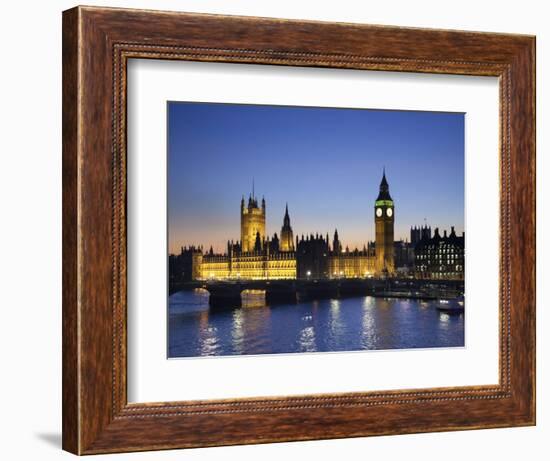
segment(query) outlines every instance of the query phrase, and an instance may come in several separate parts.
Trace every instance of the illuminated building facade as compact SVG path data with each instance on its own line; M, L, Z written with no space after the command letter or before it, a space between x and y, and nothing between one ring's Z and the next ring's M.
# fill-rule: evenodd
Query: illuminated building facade
M328 235L313 234L294 238L287 204L279 237L276 233L271 237L266 236L266 203L263 198L260 206L253 191L247 202L242 198L240 207L241 227L241 241L228 241L226 253L214 253L213 249L204 252L202 246L182 247L180 255L170 257L170 274L183 280L278 279L305 279L370 277L376 275L393 275L395 268L394 252L394 203L389 192L389 186L384 172L380 187L379 194L374 206L376 235L376 241L363 246L361 250L344 248L336 230L331 245Z
M379 194L375 202L374 212L376 239L376 256L375 269L378 274L393 274L395 270L394 257L394 203L389 192L389 187L384 172L380 187Z
M170 258L170 273L178 274L182 280L209 280L254 279L264 280L269 279L296 279L296 255L294 249L293 233L287 206L283 220L280 240L276 232L271 238L266 236L265 227L266 204L263 198L259 207L257 198L251 193L246 204L243 196L241 203L241 240L237 242L228 241L226 253L215 253L211 247L209 251L204 252L202 247L182 247L180 255Z
M262 280L354 278L394 275L430 279L464 279L464 233L458 237L453 226L449 235L445 231L442 237L436 228L433 237L431 226L411 227L410 241L394 240L395 205L390 193L388 183L384 172L380 185L379 193L374 205L375 242L369 242L361 249L344 247L336 229L331 242L329 235L313 234L294 238L288 207L286 206L280 235L266 236L266 204L263 198L260 204L252 192L247 201L241 199L241 241L227 241L227 250L223 253L215 253L211 247L207 252L200 246L182 247L180 255L169 256L169 272L171 280L219 280L258 279Z
M362 250L355 249L352 251L347 250L339 253L332 252L329 258L329 267L328 269L330 278L343 278L366 277L371 277L376 273L375 264L375 246L373 242L369 242L368 246L364 246Z
M253 192L249 197L247 206L245 207L244 195L241 200L241 239L242 251L246 253L256 251L257 249L257 239L261 242L265 240L266 206L264 197L262 200L261 209L258 205L258 202Z
M441 237L438 227L434 231L434 236L430 238L426 236L417 243L414 250L415 256L415 274L416 278L438 279L449 279L464 280L464 263L465 259L464 246L464 233L458 237L453 226L451 231L448 236L446 230Z
M302 237L296 241L297 253L297 278L302 279L352 278L373 276L375 272L375 244L371 242L361 250L355 249L350 251L347 247L343 249L336 230L334 234L333 242L331 247L328 234L324 237L318 234Z

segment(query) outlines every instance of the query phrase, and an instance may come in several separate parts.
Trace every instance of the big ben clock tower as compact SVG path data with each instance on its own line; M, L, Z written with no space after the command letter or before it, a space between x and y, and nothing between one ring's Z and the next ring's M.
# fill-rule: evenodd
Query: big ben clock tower
M384 169L383 177L380 186L379 194L375 202L374 213L375 211L375 251L376 253L375 268L377 275L390 274L394 273L394 203L389 192L389 188Z

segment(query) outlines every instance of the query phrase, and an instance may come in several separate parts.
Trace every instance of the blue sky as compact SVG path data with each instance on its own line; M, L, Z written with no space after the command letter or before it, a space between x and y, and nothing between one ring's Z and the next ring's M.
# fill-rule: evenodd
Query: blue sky
M425 223L445 230L454 225L458 233L464 230L464 113L452 113L223 104L168 102L168 228L169 250L176 253L181 245L200 244L223 252L227 239L240 239L240 198L250 194L254 179L256 196L261 199L264 195L267 203L267 233L280 232L287 201L294 234L332 232L337 228L342 241L352 249L374 239L374 206L384 166L395 206L395 238L409 238L410 226Z

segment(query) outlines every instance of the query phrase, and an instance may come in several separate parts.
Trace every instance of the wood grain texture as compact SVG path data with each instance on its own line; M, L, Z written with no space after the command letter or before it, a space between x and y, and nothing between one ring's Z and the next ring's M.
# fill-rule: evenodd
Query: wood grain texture
M511 35L238 17L81 7L63 13L63 449L80 454L313 439L529 425L535 422L535 183L534 37ZM500 80L501 249L499 385L402 391L205 401L127 404L126 390L126 62L134 58L186 60L281 65L499 76Z
M78 10L71 10L65 14L63 19L62 72L62 97L63 101L62 130L62 214L63 218L62 229L62 283L63 287L62 300L62 399L63 403L62 440L63 448L74 453L79 451L79 432L80 428L78 407L79 389L78 372L79 368L78 351L78 253L77 245L78 198L78 148L77 144L78 130Z

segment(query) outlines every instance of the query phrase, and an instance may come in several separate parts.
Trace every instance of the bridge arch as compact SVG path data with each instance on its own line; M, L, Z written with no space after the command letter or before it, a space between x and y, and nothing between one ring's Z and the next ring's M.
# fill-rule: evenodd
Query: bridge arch
M271 305L279 303L295 303L297 299L297 291L295 283L287 281L276 282L264 281L248 281L250 282L229 283L217 282L204 284L203 288L210 292L209 302L210 306L216 308L257 307L261 305Z

